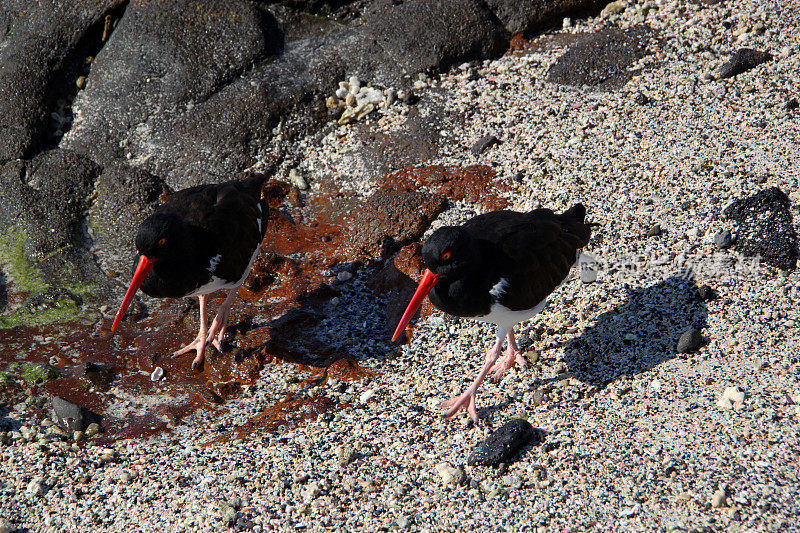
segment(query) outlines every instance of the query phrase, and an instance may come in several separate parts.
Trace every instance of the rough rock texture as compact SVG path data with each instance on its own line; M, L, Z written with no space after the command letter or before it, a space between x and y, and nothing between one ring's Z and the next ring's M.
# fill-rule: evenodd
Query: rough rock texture
M143 170L120 163L112 163L104 168L96 183L96 197L89 210L88 225L96 250L100 265L112 278L115 273L127 276L133 260L136 256L134 241L139 224L159 205L163 195L168 192L163 180Z
M397 248L419 238L429 226L432 221L446 208L447 202L444 197L422 192L408 192L397 194L383 194L370 197L354 214L350 227L353 247L373 256L385 256L394 252Z
M458 62L492 56L501 52L506 45L504 29L500 22L483 3L476 0L447 1L443 0L413 0L397 5L388 0L377 2L377 8L365 16L366 36L377 42L386 53L402 70L410 73L428 70L445 69Z
M513 419L494 431L483 441L479 444L474 452L468 458L466 462L470 465L496 466L504 462L508 462L523 446L529 442L534 435L534 427L525 419Z
M540 26L552 24L557 15L565 14L572 11L579 10L593 9L603 5L604 1L558 0L487 0L486 3L489 8L502 23L509 35L529 32Z
M79 51L90 48L100 41L102 35L95 26L102 23L105 15L123 3L122 0L47 0L33 3L26 0L11 0L0 5L0 105L0 162L14 158L29 157L45 143L49 141L46 132L56 100L74 87L74 81L69 78L70 71L77 67L76 62L81 59Z
M548 71L548 81L560 84L578 86L586 85L605 90L620 88L636 73L628 69L634 62L647 54L647 44L651 31L645 27L636 27L625 30L610 28L598 32L579 35L576 40Z
M796 268L798 256L798 238L793 225L790 200L783 191L776 187L771 187L751 196L737 200L723 211L725 215L739 223L736 247L744 254L750 256L760 256L763 261L777 268L791 270Z
M730 78L736 76L772 59L772 55L768 52L759 51L747 48L743 48L736 51L730 59L720 66L718 73L720 79Z
M111 37L94 62L87 87L75 101L75 124L63 145L91 154L98 162L105 163L116 158L130 158L133 163L159 173L165 173L177 164L171 157L180 158L183 148L170 134L195 107L225 88L261 59L277 54L283 47L282 35L273 16L248 1L226 2L211 0L197 2L170 0L166 6L164 2L132 2ZM225 153L208 152L201 158L196 152L191 155L213 165L216 159L225 159ZM204 117L208 126L214 122ZM193 133L199 131L195 122Z
M18 160L7 163L0 171L0 204L3 208L0 212L0 233L21 230L27 235L26 255L33 260L45 279L69 283L79 281L102 282L103 278L86 246L83 223L95 180L102 170L98 165L86 157L70 151L57 149L40 154L30 161Z

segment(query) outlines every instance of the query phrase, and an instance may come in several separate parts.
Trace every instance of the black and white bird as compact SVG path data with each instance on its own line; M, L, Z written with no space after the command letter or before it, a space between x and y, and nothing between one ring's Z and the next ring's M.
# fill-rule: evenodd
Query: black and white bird
M463 394L442 403L441 407L447 409L445 416L449 418L462 408L466 408L473 421L477 422L475 395L481 383L491 371L497 381L505 372L516 364L526 367L526 362L517 345L513 330L517 323L530 319L545 307L548 295L562 283L579 256L580 250L588 244L592 226L584 221L586 211L583 205L577 204L560 215L548 209L539 209L524 213L502 210L475 216L460 226L447 226L437 229L427 240L422 249L423 260L427 269L393 336L393 341L399 336L428 294L434 306L449 314L495 324L497 328L495 345L487 351L485 363L474 381ZM498 361L505 339L508 343L504 357Z
M195 350L196 356L192 363L193 370L203 363L205 345L210 342L219 349L224 338L230 309L239 287L245 280L260 249L260 244L266 232L269 212L267 202L262 196L262 189L266 179L265 175L255 175L244 180L192 187L174 193L141 224L134 242L139 253L132 280L111 328L115 330L139 287L149 296L174 298L197 296L200 304L200 330L195 340L174 353L176 357ZM227 290L228 293L209 329L207 323L207 295L218 290Z

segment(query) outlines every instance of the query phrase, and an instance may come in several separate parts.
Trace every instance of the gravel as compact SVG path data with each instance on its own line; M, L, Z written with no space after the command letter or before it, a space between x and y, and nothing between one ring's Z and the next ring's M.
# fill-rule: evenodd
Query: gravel
M527 49L490 61L462 66L414 91L420 115L437 125L437 111L465 119L445 130L436 163L454 165L487 164L509 185L512 209L545 206L560 210L580 200L598 226L587 250L597 259L594 283L581 283L576 270L554 294L545 310L518 329L524 350L540 353L538 361L481 387L477 397L480 423L475 427L462 412L450 421L442 419L438 403L463 389L482 363L484 346L493 340L492 327L437 314L418 325L409 344L398 349L370 340L363 327L379 327L373 313L355 304L368 268L343 285L335 310L348 324L338 342L350 343L375 374L362 380L303 388L294 365L268 363L254 387L246 387L240 398L172 423L171 432L101 444L85 436L79 444L24 416L25 407L0 410L5 445L0 445L0 516L27 530L204 531L228 527L254 530L409 531L588 530L613 531L792 531L800 521L796 500L800 427L794 397L800 397L799 275L796 270L781 271L730 249L720 253L713 236L731 227L720 215L727 204L774 185L787 193L796 230L800 191L799 115L782 109L788 95L795 95L800 52L796 36L800 12L755 0L716 3L661 1L621 4L595 17L575 20L533 38ZM332 124L320 135L298 141L292 162L314 191L322 174L331 176L366 196L379 186L364 159L362 128L403 137L408 106L383 106L356 124ZM573 35L614 26L626 31L644 23L655 33L642 41L647 50L627 70L631 80L615 89L562 86L545 80ZM511 418L526 418L541 436L541 444L523 447L513 463L492 467L466 464L477 444ZM213 441L288 395L298 399L325 398L348 405L313 419ZM770 53L774 59L723 81L707 76L743 46ZM708 342L692 353L675 354L677 339L689 328L701 329ZM480 206L452 202L436 223L458 223L480 210ZM436 464L464 469L465 485L443 483ZM469 148L487 134L504 140L475 156ZM718 298L698 301L696 285L713 286ZM656 224L669 230L654 239L641 235ZM649 96L647 106L635 102L638 92ZM227 504L240 497L241 509Z

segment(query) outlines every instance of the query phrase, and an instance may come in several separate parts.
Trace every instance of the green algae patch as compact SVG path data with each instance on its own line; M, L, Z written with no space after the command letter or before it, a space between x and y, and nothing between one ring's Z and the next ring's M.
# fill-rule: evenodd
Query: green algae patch
M73 322L88 324L92 323L94 319L94 314L87 311L82 305L82 300L80 296L66 289L55 289L49 288L28 298L23 306L9 314L0 315L0 329L6 329L18 326L39 326L56 323Z
M0 385L4 385L16 381L23 381L29 385L45 382L59 377L60 373L56 368L47 363L21 362L12 362L0 374Z
M5 233L0 233L0 264L18 291L31 292L39 292L44 290L49 286L44 281L39 272L27 257L25 253L25 248L28 238L25 230L18 227L8 229Z
M8 314L0 315L0 329L6 329L18 326L36 327L48 324L75 321L82 323L91 323L93 314L86 311L82 304L84 299L96 295L99 287L90 283L75 283L65 288L55 288L46 283L33 261L26 256L25 249L28 237L27 233L23 228L15 227L0 234L0 265L11 282L14 292L25 293L29 295L24 304L19 308ZM65 275L74 279L78 277L69 270L72 265L66 265Z

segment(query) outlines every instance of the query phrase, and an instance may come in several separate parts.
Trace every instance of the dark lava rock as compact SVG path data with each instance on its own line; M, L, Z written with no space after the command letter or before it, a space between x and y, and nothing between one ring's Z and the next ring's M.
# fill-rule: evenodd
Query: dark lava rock
M798 102L797 98L791 98L786 100L784 104L784 108L785 110L790 111L797 109L800 107L800 103Z
M352 14L364 7L364 12L357 24L323 23L319 34L287 27L309 17L285 16L285 11L311 4L304 2L283 2L276 11L294 39L288 44L280 23L267 9L267 2L208 0L166 0L162 2L128 2L113 32L94 60L85 88L79 92L72 106L80 118L60 146L87 154L102 165L121 159L163 178L175 190L202 183L219 182L249 167L274 150L273 129L281 122L285 139L310 132L329 119L323 98L335 89L337 81L354 74L364 80L393 85L407 85L409 76L424 70L440 71L460 62L500 55L507 47L507 29L486 4L479 0L432 0L353 2ZM589 0L557 0L553 2L497 0L492 6L513 11L520 17L516 25L547 24L555 14L595 3ZM322 12L349 8L341 2L315 2Z
M638 105L645 105L650 102L650 100L645 94L641 92L637 92L633 99L634 103Z
M53 141L46 133L51 121L50 113L55 110L57 100L67 98L74 90L76 81L71 77L101 40L105 16L116 12L125 0L89 0L77 2L70 0L45 0L38 2L23 0L10 0L0 6L0 93L0 162L31 156L45 144Z
M25 255L48 282L71 286L76 283L92 283L101 291L106 288L107 280L98 267L86 246L83 224L95 181L101 170L99 166L89 159L73 152L57 149L37 155L31 161L19 160L11 161L0 169L0 205L4 206L0 211L0 234L17 233L25 236Z
M718 74L718 78L723 79L733 77L755 67L772 59L772 55L769 53L746 48L743 48L736 51L728 61L719 67Z
M258 61L278 54L283 49L283 36L273 16L261 6L242 0L164 0L159 2L136 2L129 4L111 37L95 59L87 87L77 97L73 106L83 119L73 129L66 146L92 155L95 160L104 164L114 159L132 157L148 170L164 176L177 163L170 158L182 158L181 147L170 130L180 127L180 119L193 114L194 109L235 82ZM203 164L228 169L224 164L229 154L221 150L214 150L215 157L202 157ZM207 119L206 128L193 128L192 135L211 129L216 133L222 127ZM176 189L189 184L177 184Z
M548 71L548 81L565 85L580 86L586 85L608 90L622 87L636 72L629 70L630 65L647 54L646 45L651 33L650 29L640 26L625 31L614 28L608 28L596 33L588 33L577 35L575 41Z
M528 33L541 26L552 24L555 18L570 12L596 8L608 2L593 0L550 0L546 1L538 0L487 0L486 4L502 23L509 35L514 35L520 33Z
M662 234L662 230L661 225L657 224L649 228L646 234L646 237L649 238L658 236Z
M690 353L696 351L703 343L703 337L699 330L692 328L683 333L678 340L676 347L676 353Z
M161 202L170 192L163 180L141 169L116 162L105 166L97 180L95 189L96 197L88 212L88 227L96 249L95 253L101 266L106 273L128 275L137 254L134 243L136 233L140 224Z
M83 431L91 422L99 422L100 417L88 409L68 401L55 395L52 399L52 405L55 417L54 420L59 426L69 431Z
M534 429L530 423L523 419L513 419L494 431L482 442L478 446L474 452L468 457L467 464L473 466L477 465L496 466L502 463L507 463L523 446L529 442L534 435Z
M410 73L428 70L444 70L457 63L470 60L495 56L503 52L507 44L505 28L484 3L478 0L415 0L396 5L387 0L378 0L375 9L364 15L365 38L377 43L400 69Z
M491 146L500 143L499 139L494 135L488 135L483 137L474 143L471 149L472 154L477 155L481 154L484 151Z
M714 235L714 241L716 246L721 249L727 249L733 245L733 238L731 232L728 230L722 230Z
M790 200L783 191L776 187L771 187L751 196L737 200L725 209L724 215L738 223L737 248L744 254L750 256L758 256L769 265L785 270L792 270L796 267L798 256L798 239L794 228Z
M397 194L380 194L370 197L353 215L350 232L353 247L365 253L375 256L379 255L384 256L392 254L397 248L421 237L432 222L448 205L444 197L422 192L406 192ZM387 240L391 241L387 248Z
M697 290L698 298L702 301L708 301L713 300L717 298L717 294L715 290L708 285L705 284L698 287L698 292Z

